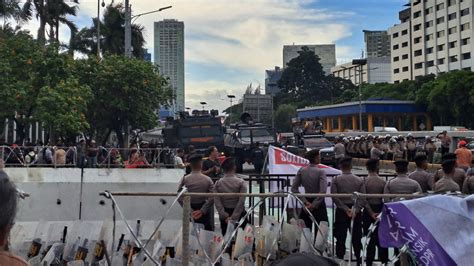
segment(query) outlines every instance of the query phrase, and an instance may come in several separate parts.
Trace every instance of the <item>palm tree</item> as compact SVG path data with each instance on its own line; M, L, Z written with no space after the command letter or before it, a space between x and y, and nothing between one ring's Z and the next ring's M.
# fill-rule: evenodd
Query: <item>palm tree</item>
M101 54L124 54L124 36L125 12L122 4L111 5L107 6L106 10L104 14L103 20L98 22L96 17L93 20L93 24L90 28L85 27L79 31L72 43L72 48L76 51L89 55L93 55L97 54L97 23L101 23L100 25L101 31L100 35L101 43ZM143 49L145 42L143 35L143 26L133 23L131 28L133 56L139 58L143 58Z
M22 22L24 19L21 6L20 5L20 1L18 0L0 0L0 18L3 18L3 26L5 27L7 22L9 19L13 19L17 21Z
M72 21L68 19L68 16L76 16L77 10L77 6L68 4L63 0L27 0L23 8L23 15L29 19L34 15L40 22L37 35L38 43L42 46L44 46L46 42L46 27L48 24L50 29L49 34L50 39L58 41L59 23L65 24L71 29L71 37L73 37L77 31L77 27ZM71 0L77 5L78 0Z

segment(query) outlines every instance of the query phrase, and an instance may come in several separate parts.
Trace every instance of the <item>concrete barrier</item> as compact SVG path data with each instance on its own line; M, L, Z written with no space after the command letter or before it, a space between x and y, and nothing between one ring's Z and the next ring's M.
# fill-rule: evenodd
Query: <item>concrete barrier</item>
M395 169L394 162L389 160L381 160L380 163L380 169L389 170L395 172ZM369 159L361 158L353 158L353 164L354 166L363 167L365 168L366 163ZM429 164L428 167L427 171L431 172L435 172L439 169L441 169L441 164ZM409 171L413 171L416 170L416 165L414 162L410 162L409 165Z
M173 192L177 191L178 184L184 174L183 170L177 169L84 169L82 201L82 208L80 205L81 169L75 168L5 168L4 170L16 184L18 188L30 194L28 198L20 202L17 221L73 221L79 219L79 212L81 212L81 220L99 220L112 219L111 201L99 195L99 192L107 190L112 191ZM173 201L175 197L117 197L117 202L127 219L134 220L138 219L147 220L155 220L162 216ZM168 219L180 220L182 215L182 208L177 204L170 213Z

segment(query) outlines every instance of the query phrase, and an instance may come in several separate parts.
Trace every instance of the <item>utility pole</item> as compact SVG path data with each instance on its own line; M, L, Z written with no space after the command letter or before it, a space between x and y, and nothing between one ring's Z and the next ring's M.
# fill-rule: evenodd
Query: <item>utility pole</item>
M131 7L129 3L129 0L125 0L125 46L125 56L129 58L133 57L132 56L131 45Z
M367 59L353 59L352 62L353 65L355 65L359 66L359 84L358 88L359 108L359 130L363 131L362 130L363 123L362 122L362 98L361 89L363 82L363 66L367 64Z

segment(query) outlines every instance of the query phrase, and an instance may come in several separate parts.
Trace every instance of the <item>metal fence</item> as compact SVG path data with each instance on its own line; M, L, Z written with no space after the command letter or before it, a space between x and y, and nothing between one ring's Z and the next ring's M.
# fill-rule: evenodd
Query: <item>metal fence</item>
M114 148L99 146L96 152L90 153L86 150L80 153L76 146L67 147L45 146L0 146L0 157L3 161L3 166L8 167L50 167L57 168L61 167L108 168L155 168L159 167L174 168L175 164L176 149L158 148ZM138 161L133 161L135 157Z

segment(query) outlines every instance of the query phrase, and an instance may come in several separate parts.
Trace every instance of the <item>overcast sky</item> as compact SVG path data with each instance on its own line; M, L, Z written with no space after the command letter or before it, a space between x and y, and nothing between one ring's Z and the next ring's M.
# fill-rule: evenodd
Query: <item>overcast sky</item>
M397 22L398 13L409 0L225 0L131 0L133 15L157 9L164 6L173 5L172 9L139 18L135 23L142 24L145 28L146 47L153 53L153 21L173 18L185 22L185 71L186 107L199 108L199 101L204 101L221 110L229 105L226 94L235 94L239 99L249 83L264 86L264 70L282 65L282 47L286 44L318 44L335 43L338 63L343 63L355 58L359 58L364 45L362 30L384 30ZM97 15L97 0L80 0L78 17L74 19L80 28L91 25L91 17ZM64 25L60 32L60 39L66 43L70 35ZM33 21L23 27L29 28L35 36L38 23ZM105 0L105 4L110 4L112 0Z

